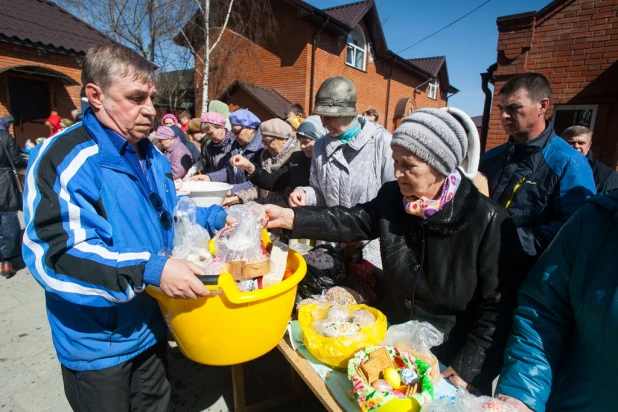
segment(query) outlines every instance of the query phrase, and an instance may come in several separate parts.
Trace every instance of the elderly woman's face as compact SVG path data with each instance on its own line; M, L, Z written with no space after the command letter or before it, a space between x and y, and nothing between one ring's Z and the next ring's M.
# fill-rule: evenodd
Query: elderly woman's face
M323 126L328 130L330 137L336 137L340 136L351 127L354 123L355 117L332 117L320 116Z
M435 169L428 164L417 157L411 152L399 146L393 146L394 173L401 191L404 196L414 196L419 198L434 199L440 196L442 187L446 178Z
M315 144L316 140L310 139L306 137L301 136L297 134L297 138L299 142L300 146L300 148L303 152L307 158L312 158L313 154L313 148Z
M232 125L232 132L237 142L242 146L248 144L253 138L255 134L255 129L248 128L237 125Z
M206 128L206 134L211 141L215 144L219 144L220 143L225 139L226 131L224 127L222 126L212 124L208 124Z
M269 136L262 136L262 141L263 145L268 152L273 156L278 155L284 147L287 140L285 139L277 138Z
M166 118L164 121L164 125L168 127L172 127L170 126L174 125L174 123L173 119L169 118Z

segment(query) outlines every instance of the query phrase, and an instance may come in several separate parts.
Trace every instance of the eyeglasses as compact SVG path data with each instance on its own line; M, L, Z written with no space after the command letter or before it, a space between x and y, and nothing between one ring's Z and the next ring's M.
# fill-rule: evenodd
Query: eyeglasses
M266 140L262 140L263 146L268 146L276 139L274 136L273 138Z
M237 130L232 129L231 131L233 135L238 136L242 131L243 129L244 131L245 127L241 127L240 129L235 129Z
M162 198L155 192L150 192L149 199L156 212L160 214L158 217L162 225L165 229L169 229L172 225L172 216L170 212L165 208Z

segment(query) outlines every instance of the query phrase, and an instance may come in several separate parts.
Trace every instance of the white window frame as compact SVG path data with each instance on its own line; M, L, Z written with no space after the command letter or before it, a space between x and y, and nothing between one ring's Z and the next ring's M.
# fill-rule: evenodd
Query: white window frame
M353 30L348 36L350 36L354 30L358 29L358 32L361 34L364 46L362 48L350 42L347 42L346 49L346 54L345 65L349 66L359 70L366 71L367 52L368 50L366 38L362 29L360 26L356 26ZM351 60L353 63L356 62L356 55L357 51L363 52L362 67L358 67L354 64L348 63L348 58L349 48L351 48L352 58Z
M553 111L551 120L553 125L556 115L556 113L561 110L563 111L574 110L587 110L591 109L593 111L591 119L590 127L589 128L591 132L594 132L594 128L598 107L598 105L555 105Z
M436 100L437 98L438 88L438 84L437 80L434 80L429 83L428 82L427 96L431 99Z

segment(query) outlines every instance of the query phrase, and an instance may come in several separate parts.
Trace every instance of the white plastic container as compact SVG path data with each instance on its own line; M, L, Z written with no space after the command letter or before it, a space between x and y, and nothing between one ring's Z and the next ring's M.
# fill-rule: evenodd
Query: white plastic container
M190 181L188 182L183 182L182 187L178 194L182 194L188 192L188 196L193 199L198 207L208 207L214 205L221 205L225 199L227 192L233 187L227 183L196 181Z

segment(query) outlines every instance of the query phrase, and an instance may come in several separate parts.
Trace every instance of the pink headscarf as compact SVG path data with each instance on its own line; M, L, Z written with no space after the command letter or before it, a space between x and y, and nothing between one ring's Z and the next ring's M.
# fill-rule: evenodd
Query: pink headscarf
M169 118L171 118L174 122L174 124L178 124L178 121L176 117L172 114L167 114L163 116L161 120L161 125L164 126L165 126L164 121Z

